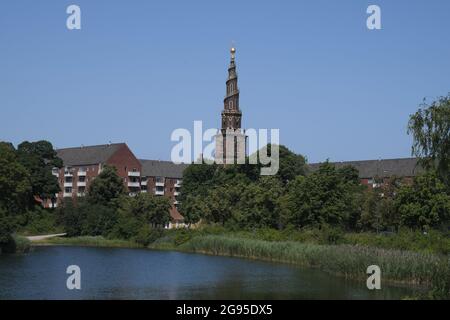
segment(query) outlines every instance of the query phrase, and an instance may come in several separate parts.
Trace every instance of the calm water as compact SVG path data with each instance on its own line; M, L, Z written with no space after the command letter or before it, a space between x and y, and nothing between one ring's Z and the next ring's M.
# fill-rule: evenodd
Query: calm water
M285 265L231 258L179 253L131 249L86 248L78 247L37 247L31 253L24 255L0 256L0 299L397 299L414 293L411 289L382 286L382 290L374 292L367 289L364 281L347 281L341 278L330 276L318 270L304 269ZM67 290L66 285L66 267L75 264L81 268L81 290Z

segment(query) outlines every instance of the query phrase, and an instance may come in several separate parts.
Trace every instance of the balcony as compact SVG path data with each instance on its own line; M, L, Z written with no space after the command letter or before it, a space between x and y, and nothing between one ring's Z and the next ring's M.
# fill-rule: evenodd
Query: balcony
M70 192L64 192L63 195L63 197L72 197L72 192L68 193Z
M128 174L129 177L140 177L140 172L138 171L129 171Z
M146 186L148 182L147 180L142 180L141 183L142 186Z
M85 197L86 193L84 192L78 192L77 195L77 197Z
M176 188L180 188L181 186L181 180L177 180L174 186Z
M155 195L163 196L164 194L164 190L155 190Z
M73 186L73 182L64 182L64 187L72 187Z
M164 187L165 184L164 181L158 181L154 184L158 187Z
M57 176L55 177L59 177L59 170L57 169L53 169L52 171L52 175Z
M78 187L86 187L86 181L78 181L77 184Z
M79 171L78 169L77 175L80 176L86 176L87 172L86 174L86 170L80 169Z
M128 182L128 187L139 188L140 188L140 182Z
M64 173L64 177L73 177L73 172L69 171L65 171Z
M179 196L180 192L176 191L175 190L174 195L175 197Z

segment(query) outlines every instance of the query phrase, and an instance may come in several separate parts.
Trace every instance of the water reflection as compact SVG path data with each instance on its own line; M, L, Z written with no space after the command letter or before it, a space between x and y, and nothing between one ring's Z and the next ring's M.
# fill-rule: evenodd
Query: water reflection
M320 271L295 267L286 265L231 258L169 252L129 249L85 248L75 247L40 247L28 255L0 256L0 299L191 299L395 299L414 294L413 290L408 288L386 287L379 291L369 291L365 285L365 281L350 281L328 275ZM82 290L66 290L66 267L73 264L80 266L82 275Z

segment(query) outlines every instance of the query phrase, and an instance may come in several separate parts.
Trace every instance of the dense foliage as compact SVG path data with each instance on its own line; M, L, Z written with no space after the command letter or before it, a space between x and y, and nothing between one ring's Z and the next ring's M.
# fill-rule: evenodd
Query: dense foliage
M69 236L99 236L136 241L145 244L155 231L158 235L158 230L166 225L170 220L169 211L171 207L169 199L165 197L159 197L146 193L141 193L134 197L130 197L126 194L123 184L114 167L105 166L102 171L89 187L86 199L79 199L75 202L71 199L66 199L62 205L56 210L59 221Z
M12 143L0 142L0 247L8 245L13 241L12 233L23 225L28 224L34 214L39 215L41 208L37 205L36 200L52 198L59 190L59 185L57 179L52 175L51 170L55 167L62 167L62 161L56 157L56 153L50 143L46 141L39 141L37 142L22 142L16 151Z
M294 154L281 145L279 174L270 177L258 175L259 167L248 165L244 166L232 165L223 166L209 165L191 165L185 171L182 190L183 199L180 210L189 223L205 222L215 223L232 228L276 228L281 229L292 227L299 229L334 227L349 231L396 231L404 227L425 231L433 228L444 229L448 226L450 218L450 196L448 190L439 175L431 169L416 177L412 183L393 177L388 181L378 183L375 188L369 188L361 185L355 168L348 166L337 169L333 164L326 162L313 172L309 172L302 156Z
M408 133L412 134L414 141L412 149L414 154L421 159L422 165L428 168L435 168L441 178L447 185L450 189L450 94L446 97L442 97L430 104L424 102L416 113L410 116L410 120L408 126Z

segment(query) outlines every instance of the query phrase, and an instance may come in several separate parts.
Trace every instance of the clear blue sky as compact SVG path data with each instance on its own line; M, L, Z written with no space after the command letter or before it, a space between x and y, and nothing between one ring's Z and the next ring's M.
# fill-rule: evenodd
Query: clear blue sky
M24 140L48 139L58 148L125 141L139 158L169 159L172 146L170 135L175 128L192 128L194 120L203 120L206 127L219 127L225 87L230 42L236 42L243 125L247 128L279 128L281 143L313 162L329 158L334 161L402 157L410 156L411 138L406 135L407 117L415 111L424 97L431 99L450 92L450 0L415 1L347 0L270 1L260 0L244 1L178 0L140 1L62 0L46 1L2 0L0 4L0 139L16 144ZM369 31L366 27L366 9L369 4L378 4L382 10L382 31ZM66 27L66 7L71 4L80 5L82 12L82 31L69 31Z

